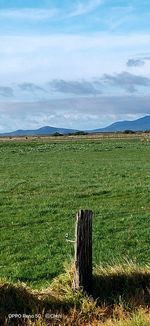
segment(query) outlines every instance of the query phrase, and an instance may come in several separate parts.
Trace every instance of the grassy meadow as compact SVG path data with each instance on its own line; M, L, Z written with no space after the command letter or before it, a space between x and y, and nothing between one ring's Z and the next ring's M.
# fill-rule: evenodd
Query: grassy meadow
M53 278L64 271L64 262L73 260L74 250L73 245L66 241L66 233L69 239L74 240L75 214L80 209L92 209L94 213L93 222L93 265L101 265L104 269L108 264L113 265L131 261L141 266L149 265L150 249L150 173L150 141L142 141L143 136L139 137L116 138L90 139L74 139L62 140L51 138L45 138L25 139L21 141L11 140L0 141L0 274L0 278L5 278L14 282L18 281L25 282L33 287L46 287Z

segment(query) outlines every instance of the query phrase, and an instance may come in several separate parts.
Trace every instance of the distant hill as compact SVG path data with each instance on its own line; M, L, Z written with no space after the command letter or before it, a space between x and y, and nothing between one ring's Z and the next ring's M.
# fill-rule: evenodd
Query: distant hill
M113 132L122 131L120 132L127 130L137 131L141 131L150 130L150 115L146 116L145 116L136 120L130 121L122 121L116 122L104 128L101 128L93 130L92 132Z
M78 132L78 130L62 128L58 128L49 126L47 126L34 130L18 130L11 132L0 134L2 136L25 136L42 135L51 135L57 133L62 134L66 134Z
M143 117L136 120L130 121L122 121L116 122L104 128L101 128L93 130L88 130L87 132L91 133L100 132L115 132L120 131L122 132L126 130L139 131L144 131L149 130L150 132L150 115ZM34 130L18 130L11 132L0 134L0 136L24 136L43 135L51 135L56 133L61 134L68 135L66 134L80 133L80 131L75 129L59 128L48 126L47 126Z

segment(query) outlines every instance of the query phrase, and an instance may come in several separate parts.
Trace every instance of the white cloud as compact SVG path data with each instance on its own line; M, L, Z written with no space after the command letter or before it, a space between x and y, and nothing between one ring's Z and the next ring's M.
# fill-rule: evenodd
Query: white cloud
M118 27L122 26L122 25L131 23L134 19L134 7L130 5L126 5L128 6L112 6L105 17L104 16L103 21L110 31L114 31L114 30L118 29Z
M78 1L77 4L75 4L74 8L68 13L67 17L69 18L79 16L90 13L91 12L96 9L99 5L100 5L104 2L101 0L89 0L91 1L86 1L84 2Z
M0 84L11 82L21 83L25 81L36 83L42 83L54 79L87 79L100 76L105 73L113 74L114 73L118 73L127 69L126 64L127 60L131 57L133 57L142 50L145 52L150 52L150 34L128 34L124 35L116 34L97 33L92 35L85 35L81 36L77 35L65 35L61 34L44 36L27 35L29 36L1 36L0 41ZM149 68L150 62L147 61L144 67L139 67L138 74L149 76ZM133 67L132 73L135 72Z
M102 4L103 0L90 0L88 1L81 1L73 2L73 5L68 9L65 8L61 9L58 7L51 7L50 9L48 5L48 7L43 9L39 8L19 8L1 9L0 12L0 19L7 19L25 21L25 20L33 22L37 21L41 21L48 20L52 18L60 19L73 18L71 17L81 16L89 13L96 9L100 4Z
M46 9L32 8L28 8L16 9L10 8L12 9L1 9L0 12L0 19L9 19L18 20L22 21L27 20L32 22L37 21L46 20L48 19L57 17L59 13L59 10L54 8L55 9Z

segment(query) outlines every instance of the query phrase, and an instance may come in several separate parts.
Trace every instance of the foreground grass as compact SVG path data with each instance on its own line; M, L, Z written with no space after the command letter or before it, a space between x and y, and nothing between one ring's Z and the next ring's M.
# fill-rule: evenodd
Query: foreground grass
M66 272L54 279L50 286L46 289L40 290L34 290L21 283L15 285L5 281L1 281L0 290L0 323L4 325L30 325L34 326L59 325L80 325L131 326L145 326L150 325L150 268L142 268L131 264L121 266L116 266L104 268L96 267L93 274L93 295L89 298L81 291L72 291L72 285L74 269L73 264L72 266L66 265ZM12 317L12 314L20 314L20 317Z
M70 261L75 253L72 244L66 242L66 232L69 239L74 239L75 214L80 208L92 209L94 213L93 224L93 263L104 267L108 264L119 264L126 260L131 260L144 267L149 261L150 251L149 247L150 235L150 207L149 203L150 181L149 168L150 150L150 142L142 142L140 138L124 139L104 139L97 140L82 140L60 141L40 139L38 140L14 142L9 141L0 142L0 236L1 240L0 249L0 276L8 278L14 282L20 281L36 287L46 287L53 278L63 272L63 260Z

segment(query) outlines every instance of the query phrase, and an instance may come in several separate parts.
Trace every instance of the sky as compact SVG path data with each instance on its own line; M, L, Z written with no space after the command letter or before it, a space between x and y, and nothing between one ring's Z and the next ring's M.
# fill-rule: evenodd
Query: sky
M21 129L36 129L43 126L50 126L72 128L83 130L101 128L119 120L133 120L150 114L150 4L149 0L66 0L0 0L0 133Z

